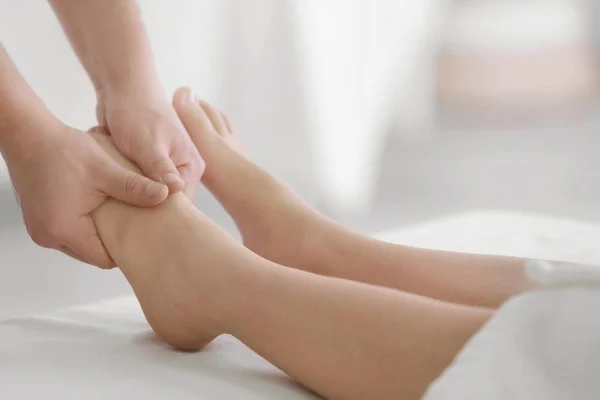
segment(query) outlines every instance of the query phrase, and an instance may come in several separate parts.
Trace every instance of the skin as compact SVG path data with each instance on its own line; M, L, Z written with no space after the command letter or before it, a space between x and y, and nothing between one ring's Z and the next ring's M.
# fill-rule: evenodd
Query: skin
M184 130L166 95L157 75L150 45L136 0L77 0L49 0L82 64L88 73L97 93L98 101L97 112L98 122L108 128L120 152L140 167L145 176L167 185L171 193L183 191L192 199L204 167L203 162Z
M0 47L0 148L6 159L28 230L36 243L57 249L78 258L109 269L115 259L136 292L149 323L166 342L183 349L199 349L220 333L230 333L308 387L329 399L419 398L428 386L448 365L464 344L492 315L492 307L530 287L524 281L520 260L478 257L416 250L377 242L348 231L309 209L288 189L246 159L226 117L207 104L200 104L187 93L178 95L177 110L194 143L209 162L209 172L203 180L234 217L244 237L244 248L197 210L181 190L191 196L204 168L200 156L168 103L158 82L137 6L133 1L53 0L53 6L98 93L98 120L113 136L83 133L58 122L29 88ZM493 267L481 273L482 264ZM163 185L142 177L141 172Z
M394 290L341 279L322 276L279 265L258 256L237 242L208 219L183 194L175 194L160 205L151 209L134 208L110 199L92 214L103 242L132 286L150 324L160 337L173 346L189 350L199 349L221 333L230 333L304 385L328 399L380 399L418 399L429 383L441 373L468 339L491 315L490 310L447 303ZM109 138L97 138L106 150L116 157Z
M169 103L157 76L149 43L135 0L53 0L50 1L96 90L98 102L97 115L100 124L108 127L119 150L142 168L143 174L133 174L114 163L89 137L55 120L22 78L0 44L0 147L7 162L28 231L35 242L42 246L60 250L78 259L106 269L115 265L99 238L89 214L110 196L139 207L153 206L164 201L168 193L183 192L192 199L205 166ZM153 183L143 175L158 183Z
M0 44L0 149L7 164L17 198L21 206L26 227L33 240L39 245L60 250L71 256L104 268L111 268L114 264L97 235L96 228L89 214L110 196L140 207L154 206L165 200L168 194L167 187L124 168L111 159L88 135L65 125L54 117L26 83Z
M388 274L387 261L397 268L404 261L374 252L369 240L339 231L327 242L312 241L303 236L313 227L315 236L330 222L310 211L293 192L247 160L227 118L208 104L196 101L187 89L176 95L175 103L179 116L208 165L202 180L219 198L237 222L245 238L243 247L208 219L182 194L173 195L160 205L150 209L135 208L111 199L92 213L101 238L131 284L153 329L168 343L181 349L199 349L221 333L233 334L262 356L323 397L333 399L418 399L434 379L446 368L463 345L492 315L493 309L476 305L460 304L399 290L394 283L381 286L370 282ZM474 294L463 299L491 305L529 288L518 271L517 260L493 257L488 259L448 253L434 253L415 249L407 263L423 268L437 256L442 268L449 268L450 285L458 289L472 283L486 287L499 278L506 286L486 297L485 291L461 289ZM359 256L370 272L364 282L336 277L358 269L358 264L343 255L337 255L343 263L336 267L328 261L348 244L357 245L350 256ZM95 134L94 138L107 153L122 165L135 169L115 148L109 136ZM471 282L465 282L459 274L492 262L491 273L477 274ZM415 290L442 294L433 279L413 285ZM320 257L330 276L309 272L318 262ZM277 228L276 219L283 219L282 226L295 222L294 229ZM282 251L271 252L257 251L279 245ZM400 282L400 273L409 273L408 268L401 268L394 276ZM318 251L313 258L303 253L309 248ZM272 261L287 258L287 267ZM264 253L262 257L249 249Z
M388 287L450 302L490 308L496 308L512 296L537 288L525 276L523 259L507 257L465 254L422 249L382 242L350 230L310 208L300 197L284 184L247 159L242 146L226 116L205 102L183 100L193 95L189 89L181 89L176 93L174 103L180 117L207 165L207 172L201 181L215 196L234 219L246 246L254 252L274 262L318 274ZM200 105L201 114L195 104Z

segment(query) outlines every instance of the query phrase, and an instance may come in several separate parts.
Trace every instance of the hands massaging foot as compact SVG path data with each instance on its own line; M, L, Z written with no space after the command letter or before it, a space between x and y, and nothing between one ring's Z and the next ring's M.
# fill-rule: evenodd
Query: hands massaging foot
M165 202L155 208L141 209L109 199L92 214L103 243L132 286L153 329L169 344L184 349L199 349L220 333L230 333L304 385L326 398L347 400L371 398L384 399L418 399L430 382L444 370L464 344L490 316L490 312L483 309L452 304L365 284L321 276L277 265L256 255L236 242L196 209L181 192L170 196ZM95 134L95 138L107 152L124 165L133 168L115 149L109 137Z
M381 242L349 230L313 210L291 189L246 158L242 145L227 117L209 104L194 99L191 90L179 89L174 98L174 107L207 165L202 181L233 217L241 233L245 246L260 255L277 263L319 274L384 286L452 302L493 308L498 306L511 296L533 288L524 275L523 260L509 258L472 255L418 249Z
M224 331L216 315L225 313L227 302L221 301L220 294L225 290L222 272L233 278L243 276L235 270L242 264L231 249L240 246L196 209L183 193L172 194L158 207L141 210L113 200L108 201L91 214L103 243L132 286L141 304L146 317L156 333L173 346L183 349L199 349ZM140 171L116 149L111 137L96 130L91 134L104 150L122 165L132 170ZM202 274L197 274L198 253L202 255ZM194 252L189 251L190 246L194 246Z

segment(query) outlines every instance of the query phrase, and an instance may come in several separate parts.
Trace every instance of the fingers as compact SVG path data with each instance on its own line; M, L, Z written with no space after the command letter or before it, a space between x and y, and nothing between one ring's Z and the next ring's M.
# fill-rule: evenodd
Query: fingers
M178 170L182 178L186 183L184 193L189 199L193 201L197 193L197 188L204 173L206 167L206 163L199 153L191 139L186 137L186 146L180 146L187 154L186 159L192 161L178 166Z
M68 256L81 262L88 264L90 264L90 263L82 258L77 254L67 247L63 246L59 246L58 250L62 252Z
M90 216L86 215L79 218L72 223L54 223L40 229L32 229L31 224L26 223L27 230L34 242L41 247L56 249L79 261L97 266L103 269L109 269L114 267L114 262L108 254L97 234L95 226Z
M191 90L188 88L182 88L175 93L174 98L173 105L180 119L197 148L201 147L202 141L207 132L213 131L214 129L211 121L203 108L198 106L197 101Z
M155 144L154 146L147 146L141 149L137 154L133 155L133 160L142 170L144 174L157 182L161 182L168 187L170 193L176 193L182 191L185 187L185 182L179 174L177 169L170 157L168 149Z
M202 173L199 174L195 168L190 164L185 164L178 168L179 173L186 183L186 186L184 190L184 194L191 200L193 201L197 193L197 189L199 184ZM201 158L200 162L202 167L201 173L204 171L204 162Z
M187 181L181 174L179 170L181 166L176 166L173 162L167 151L156 146L142 146L142 155L136 158L141 161L136 161L135 153L132 155L133 161L137 163L144 173L149 176L156 182L162 182L168 189L167 193L175 193L180 191L187 185ZM129 175L130 180L129 182L130 186L142 186L148 189L150 198L154 199L153 193L160 193L157 187L147 187L151 184L148 180L142 181ZM143 207L155 205L159 203L142 196L138 197L134 191L134 197L131 201L123 199L121 194L120 200L125 201L130 204L137 205ZM88 132L94 134L101 134L106 136L110 136L110 132L104 126L98 126L90 129Z
M167 197L169 193L169 188L146 177L129 170L121 166L115 162L111 162L106 166L106 170L101 179L100 189L109 196L128 204L140 207L151 207L162 203Z
M63 252L72 256L77 259L82 260L97 266L103 269L109 269L115 266L113 261L105 249L103 244L97 234L95 225L90 215L80 217L73 229L72 234L64 240L63 246L69 250Z

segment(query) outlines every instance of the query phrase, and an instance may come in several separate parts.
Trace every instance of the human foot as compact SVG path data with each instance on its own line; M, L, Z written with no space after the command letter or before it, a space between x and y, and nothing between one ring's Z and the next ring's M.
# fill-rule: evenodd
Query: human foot
M242 291L235 285L253 263L252 256L257 257L242 247L195 208L182 192L171 196L159 206L147 209L135 208L110 199L94 211L92 215L103 243L131 285L153 330L166 342L180 349L197 350L202 348L220 334L227 332L227 325L223 322ZM93 133L94 138L106 152L122 165L133 170L133 165L116 150L109 136Z
M217 198L233 218L242 236L244 245L254 252L272 261L288 266L310 270L318 265L318 248L324 243L321 239L332 222L313 210L290 188L247 159L241 142L235 133L229 120L225 115L207 103L198 101L189 89L185 88L177 91L174 97L174 107L207 165L202 181L205 185Z

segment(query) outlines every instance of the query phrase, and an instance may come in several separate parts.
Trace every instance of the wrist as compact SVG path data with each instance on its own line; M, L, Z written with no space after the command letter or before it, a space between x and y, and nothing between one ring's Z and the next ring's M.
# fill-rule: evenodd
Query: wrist
M118 112L129 113L133 107L142 107L154 109L159 109L165 106L169 106L170 102L167 94L157 78L156 80L149 80L143 83L139 83L131 81L124 85L105 87L103 90L97 91L97 107L96 111L98 121L101 125L109 123L107 119L113 113Z
M136 80L132 80L116 84L104 86L96 90L98 107L104 109L118 107L125 107L129 104L141 104L154 103L161 104L165 102L169 103L168 97L162 85L158 79L147 79L142 82Z
M106 102L115 98L151 96L165 96L164 90L156 72L150 67L145 70L138 70L133 73L124 73L116 74L112 77L108 77L104 79L97 79L93 81L98 99Z

